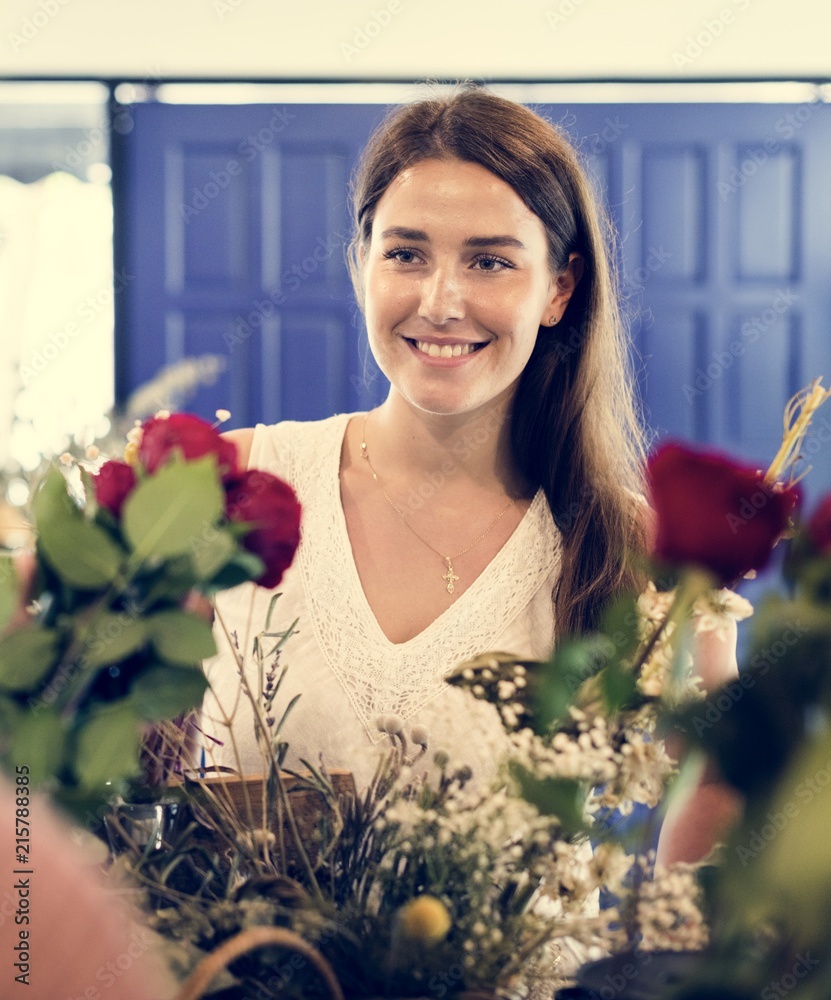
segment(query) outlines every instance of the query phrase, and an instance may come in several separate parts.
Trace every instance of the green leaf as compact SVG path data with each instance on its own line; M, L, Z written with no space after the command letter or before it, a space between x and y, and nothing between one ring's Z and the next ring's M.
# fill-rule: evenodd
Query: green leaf
M81 511L69 495L67 483L64 477L57 467L52 465L48 470L33 499L33 511L39 531L44 524L55 522L59 524L71 520L76 520L82 516Z
M94 590L105 587L116 579L124 559L124 553L103 529L82 519L60 525L52 524L39 528L38 547L52 567L65 583L77 588Z
M615 661L599 673L598 680L607 711L612 714L632 706L640 700L636 678L632 670Z
M139 773L140 721L128 699L97 709L77 735L74 756L74 770L81 788L89 791L102 788L109 782L116 783L122 779Z
M202 589L210 593L232 588L246 582L257 579L264 573L266 568L264 563L258 556L241 549Z
M34 788L61 772L66 746L66 733L63 721L57 713L49 709L43 709L22 713L17 718L7 759L9 767L28 766L30 782Z
M34 691L48 674L57 661L59 654L59 633L54 630L47 629L33 624L12 632L0 640L0 689L17 692Z
M84 665L89 668L93 668L120 662L141 648L146 640L148 628L145 620L131 615L127 611L117 612L100 612L95 618L85 639L84 648Z
M17 608L20 597L18 581L11 555L3 553L0 557L0 633L4 630Z
M16 727L17 722L24 710L15 701L10 698L4 697L0 697L0 740L4 739L13 732Z
M613 649L611 643L602 636L590 636L568 641L557 648L549 661L542 666L539 686L534 707L535 728L538 733L543 733L567 714L568 709L574 702L575 693L583 682L597 673L606 663Z
M158 613L146 619L149 635L154 647L161 658L178 664L192 664L217 653L211 625L196 615L177 610L171 610Z
M227 564L231 561L239 550L238 544L228 531L217 528L204 543L195 545L191 552L191 558L194 575L198 581L209 581Z
M614 646L611 662L622 662L630 659L640 642L639 631L640 617L637 608L637 597L631 594L627 594L617 600L604 612L600 631Z
M202 546L210 544L217 534L216 523L224 510L224 496L213 455L189 462L171 461L155 474L147 477L139 484L126 501L123 512L124 531L134 551L132 560L138 564L149 560L158 561L198 550Z
M131 687L130 700L134 710L142 719L153 722L174 718L200 705L207 686L207 680L200 668L180 666L156 666L142 673Z
M568 832L573 833L583 832L588 828L583 815L583 802L586 794L580 783L571 779L549 777L540 779L523 767L513 762L510 766L510 772L519 785L521 796L534 805L541 814L557 817Z
M68 495L66 482L60 472L53 467L47 475L33 503L38 527L38 550L64 582L79 589L98 589L106 586L116 578L126 555L105 530L85 519L83 514Z

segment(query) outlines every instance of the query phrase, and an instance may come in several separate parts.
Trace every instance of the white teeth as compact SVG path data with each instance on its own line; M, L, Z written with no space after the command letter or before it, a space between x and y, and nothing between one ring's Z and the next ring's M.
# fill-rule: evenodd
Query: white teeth
M418 350L432 357L440 357L444 358L457 357L473 353L477 345L471 344L446 344L439 346L439 344L416 341L415 343Z

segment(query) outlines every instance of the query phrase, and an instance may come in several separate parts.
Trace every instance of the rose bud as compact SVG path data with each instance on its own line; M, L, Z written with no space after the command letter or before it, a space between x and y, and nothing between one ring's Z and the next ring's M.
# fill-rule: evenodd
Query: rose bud
M711 571L722 585L729 584L750 571L763 568L767 563L774 546L787 527L789 517L799 502L800 494L797 488L766 484L760 471L742 465L717 452L690 448L678 443L667 443L660 447L649 459L648 474L652 505L656 513L657 527L654 555L663 562L674 564L695 564Z
M808 537L816 551L822 555L831 555L831 492L820 501L820 503L807 524L806 529Z
M152 417L143 424L138 457L146 471L153 473L176 451L180 452L187 462L211 454L216 456L218 466L224 475L232 475L237 471L236 460L236 446L221 436L217 430L206 421L194 415L180 413L164 417Z
M98 471L93 480L97 502L100 506L109 510L115 517L119 517L123 504L135 486L136 480L135 472L131 465L120 461L111 460L104 463Z
M226 480L226 515L231 521L253 523L253 527L241 542L245 548L262 559L266 567L265 572L255 582L263 587L272 588L278 585L286 569L290 566L300 540L300 519L301 509L293 489L285 482L269 473L254 469L236 475Z

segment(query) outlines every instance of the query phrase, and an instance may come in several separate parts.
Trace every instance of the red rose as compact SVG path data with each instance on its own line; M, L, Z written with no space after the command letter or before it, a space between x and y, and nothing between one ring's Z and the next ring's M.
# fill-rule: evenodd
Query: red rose
M267 569L255 582L264 587L272 588L277 586L291 563L300 540L299 526L301 509L294 492L288 484L269 473L259 470L249 470L226 480L226 515L233 522L252 522L254 526L242 541L243 546L263 560Z
M144 468L152 473L165 463L174 451L179 450L186 460L192 460L211 454L216 455L218 467L226 474L236 473L236 445L222 437L218 431L206 421L191 414L177 413L164 418L151 417L144 423L139 451L139 458Z
M126 499L136 485L136 477L133 467L121 461L110 460L104 463L98 471L93 480L98 504L107 509L116 517L120 516L121 509Z
M789 516L799 502L799 491L793 487L771 487L765 483L761 472L739 464L717 452L693 449L677 443L668 443L659 448L648 461L648 475L652 502L657 518L657 536L653 552L659 560L671 563L693 563L711 570L722 584L730 583L751 570L763 568L767 563L773 547L786 528Z
M807 533L810 540L817 552L823 555L831 555L831 492L823 498L807 524Z

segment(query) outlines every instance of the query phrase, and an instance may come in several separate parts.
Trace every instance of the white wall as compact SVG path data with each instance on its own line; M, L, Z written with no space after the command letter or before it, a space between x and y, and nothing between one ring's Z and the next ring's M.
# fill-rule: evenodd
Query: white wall
M376 77L645 78L729 77L815 75L831 79L831 6L823 0L608 0L291 0L3 0L0 10L0 75L91 75L261 77L371 78Z

